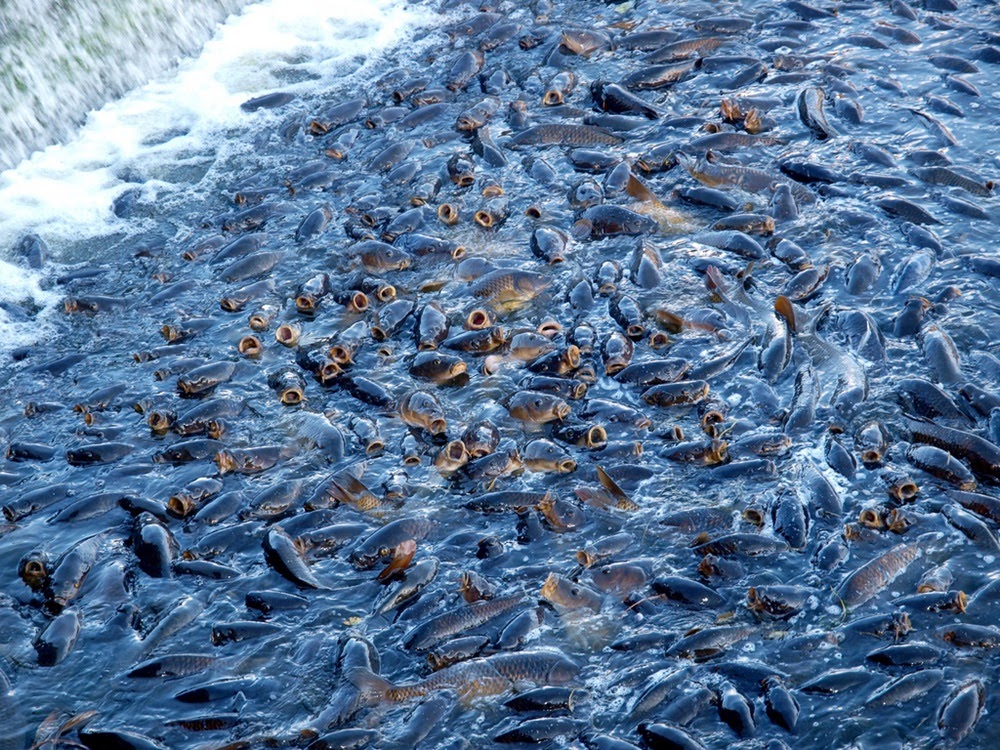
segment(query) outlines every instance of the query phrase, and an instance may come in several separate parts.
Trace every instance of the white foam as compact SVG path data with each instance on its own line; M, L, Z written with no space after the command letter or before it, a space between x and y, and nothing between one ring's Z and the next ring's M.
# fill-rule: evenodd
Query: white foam
M199 56L182 62L170 76L150 83L91 113L78 134L69 142L44 149L11 170L0 173L0 253L8 248L28 229L36 232L49 242L58 258L60 244L88 236L103 236L122 231L123 225L111 212L111 203L126 186L113 169L128 161L147 167L172 161L204 149L226 128L251 127L271 113L242 111L239 106L248 99L275 90L299 92L312 90L342 78L379 51L393 44L424 18L425 9L396 0L315 0L307 3L267 0L228 20Z
M35 232L49 244L55 261L88 259L76 250L70 255L63 252L85 240L141 231L141 222L119 220L110 208L115 198L134 184L123 181L131 174L145 180L144 193L171 188L156 178L184 160L204 160L250 146L225 139L226 132L249 130L283 114L268 111L244 112L239 105L251 98L277 90L298 93L328 90L365 74L365 64L374 60L379 52L405 39L409 32L430 20L429 10L402 0L319 0L299 3L286 0L265 0L230 18L196 58L185 59L174 71L89 114L79 132L66 143L48 147L0 175L0 259L10 259L10 250L24 233ZM0 302L30 302L53 309L60 295L42 292L36 275L6 262L0 266ZM39 339L44 331L18 330L18 323L0 310L0 351ZM92 253L99 242L87 246Z
M0 260L0 303L8 303L20 308L30 310L41 310L31 322L26 322L16 313L0 307L0 351L6 351L33 343L50 331L51 327L49 320L52 311L62 298L56 292L43 290L40 284L40 276L37 272Z
M62 141L76 130L88 110L146 82L175 65L178 58L196 52L226 18L252 0L78 0L57 5L51 0L2 0L0 8L0 84L0 168L11 167L42 144Z

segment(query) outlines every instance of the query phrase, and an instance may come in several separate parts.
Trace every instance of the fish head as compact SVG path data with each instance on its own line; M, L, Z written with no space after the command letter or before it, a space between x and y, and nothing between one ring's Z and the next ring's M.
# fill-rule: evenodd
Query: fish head
M22 557L18 564L18 575L25 584L34 591L39 591L48 579L50 563L47 555L42 550L35 550Z
M541 597L559 609L569 611L589 608L595 611L599 610L601 605L600 596L593 590L550 572L540 591Z
M512 400L510 410L511 415L526 422L544 422L556 419L563 419L570 414L570 407L561 399L549 394L533 392L521 392Z
M363 570L370 569L381 561L389 558L393 550L385 546L381 547L373 545L364 545L354 550L349 556L349 562L357 568Z
M412 259L408 254L401 250L385 243L378 243L362 252L362 261L365 267L371 270L378 271L403 270L411 265Z
M527 295L535 295L551 286L552 280L539 274L525 273L514 276L514 283L517 290L521 293Z

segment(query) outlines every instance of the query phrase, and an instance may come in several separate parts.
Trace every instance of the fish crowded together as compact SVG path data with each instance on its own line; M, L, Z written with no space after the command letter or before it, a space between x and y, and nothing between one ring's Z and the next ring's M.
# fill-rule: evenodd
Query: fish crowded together
M5 374L0 559L0 748L479 748L508 743L603 749L996 747L1000 599L1000 383L996 173L1000 28L995 4L960 0L754 3L447 0L437 24L366 82L305 98L278 92L247 102L246 151L218 162L197 183L158 195L129 190L112 209L137 231L108 242L97 260L52 264L44 237L26 235L16 249L66 297L58 336L15 352Z

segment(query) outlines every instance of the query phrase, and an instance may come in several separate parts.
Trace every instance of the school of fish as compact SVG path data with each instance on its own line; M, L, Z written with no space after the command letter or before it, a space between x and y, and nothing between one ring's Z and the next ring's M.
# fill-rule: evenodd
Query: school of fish
M373 76L309 96L278 91L247 102L244 144L190 181L123 193L111 209L136 231L108 240L97 258L76 263L42 234L16 238L14 252L66 298L57 336L18 350L4 366L0 518L0 750L86 748L482 748L502 744L588 750L743 748L992 748L999 741L1000 545L1000 247L994 178L1000 169L1000 14L995 3L963 0L732 3L574 0L432 0L439 21L393 51Z

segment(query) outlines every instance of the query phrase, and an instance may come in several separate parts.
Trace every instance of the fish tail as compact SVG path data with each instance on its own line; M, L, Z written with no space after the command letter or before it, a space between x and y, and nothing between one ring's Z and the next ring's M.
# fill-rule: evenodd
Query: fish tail
M833 308L829 303L822 304L815 310L807 312L801 308L795 308L787 297L781 296L778 300L784 299L788 304L781 303L781 310L778 309L779 302L775 301L775 312L784 319L793 334L809 336L815 336L817 329Z
M709 266L706 271L707 282L706 285L711 291L715 291L726 302L731 302L728 292L727 284L718 268L714 266Z
M374 695L384 699L393 700L397 699L394 695L397 689L391 682L367 668L360 667L352 670L346 675L346 679L365 695Z
M326 707L316 720L316 724L323 729L328 729L343 726L361 709L367 706L378 702L377 696L365 697L357 687L349 683L340 685L332 694Z
M790 300L785 295L779 295L776 300L775 305L775 311L777 315L784 319L790 331L794 334L797 328L796 323L796 316L794 308Z
M575 239L583 239L589 236L593 230L593 223L590 219L581 218L574 223L572 227L572 234Z

